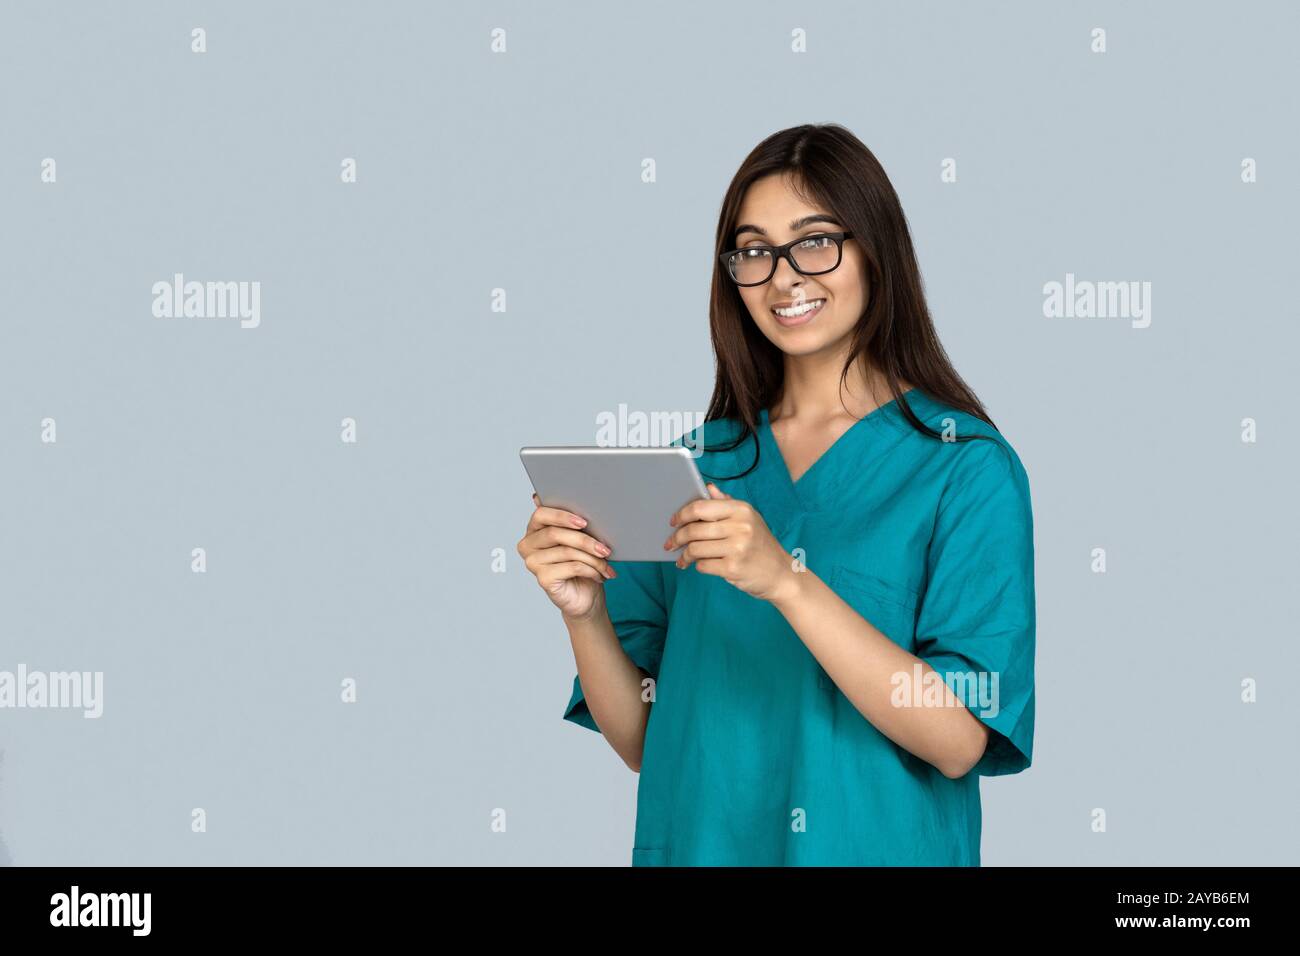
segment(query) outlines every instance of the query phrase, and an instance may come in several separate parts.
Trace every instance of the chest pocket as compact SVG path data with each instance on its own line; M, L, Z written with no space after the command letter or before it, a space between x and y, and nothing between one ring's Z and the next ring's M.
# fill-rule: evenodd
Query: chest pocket
M830 586L837 594L875 627L908 652L914 652L917 609L920 602L920 595L908 587L862 572L843 564L837 564L834 568Z

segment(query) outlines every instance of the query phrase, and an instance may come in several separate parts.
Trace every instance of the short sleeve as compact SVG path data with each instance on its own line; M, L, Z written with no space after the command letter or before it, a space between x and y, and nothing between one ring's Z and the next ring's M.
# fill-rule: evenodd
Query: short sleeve
M927 559L928 578L917 622L916 653L942 676L945 683L970 711L990 729L986 751L970 772L988 776L1018 773L1031 764L1035 706L1034 665L1036 635L1033 528L1028 478L1013 451L996 441L976 439L990 450L970 455L971 467L961 468L941 500Z
M665 584L663 567L676 568L671 562L636 561L609 561L618 576L603 583L607 609L615 631L624 650L633 662L657 680L667 631L669 595ZM579 677L575 676L572 694L564 715L565 719L599 732L585 700Z

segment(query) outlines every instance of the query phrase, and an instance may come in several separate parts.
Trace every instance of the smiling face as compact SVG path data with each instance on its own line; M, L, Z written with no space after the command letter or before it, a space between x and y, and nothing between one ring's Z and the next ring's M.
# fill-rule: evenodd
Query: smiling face
M771 280L759 286L736 287L752 318L764 335L787 355L802 355L846 349L849 337L865 309L869 292L866 265L860 248L853 239L844 240L842 260L834 271L814 276L801 275L784 259L779 260ZM827 210L809 205L795 194L785 174L772 174L749 185L739 211L733 248L740 249L761 245L779 246L797 239L808 239L806 262L813 260L819 234L846 231L847 226L835 220ZM805 314L777 314L809 305L815 308ZM833 247L827 239L819 245Z

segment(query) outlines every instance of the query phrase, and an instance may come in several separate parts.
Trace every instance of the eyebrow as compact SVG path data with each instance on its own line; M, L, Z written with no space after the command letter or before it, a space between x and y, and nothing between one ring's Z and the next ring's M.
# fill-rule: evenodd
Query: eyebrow
M797 231L815 223L826 223L838 225L840 221L829 215L823 214L816 214L800 218L790 223L790 231ZM738 238L743 232L754 232L766 238L770 238L764 229L754 224L741 224L736 227L733 236L733 240Z

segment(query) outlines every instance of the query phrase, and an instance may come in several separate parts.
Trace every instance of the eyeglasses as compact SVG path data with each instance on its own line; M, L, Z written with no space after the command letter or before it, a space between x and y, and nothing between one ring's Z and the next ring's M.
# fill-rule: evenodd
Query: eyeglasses
M805 276L824 274L835 270L841 262L843 241L854 236L851 230L803 237L778 247L757 245L722 253L719 257L729 277L739 286L756 286L767 282L774 274L777 261L784 257L797 272Z

